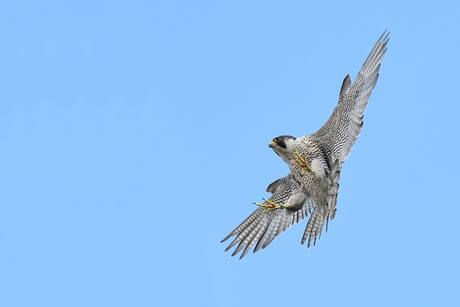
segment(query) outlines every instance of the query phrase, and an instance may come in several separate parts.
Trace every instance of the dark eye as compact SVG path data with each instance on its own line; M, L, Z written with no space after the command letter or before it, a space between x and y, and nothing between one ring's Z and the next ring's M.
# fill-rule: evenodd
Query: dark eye
M279 137L275 138L273 140L275 143L281 140L280 139Z

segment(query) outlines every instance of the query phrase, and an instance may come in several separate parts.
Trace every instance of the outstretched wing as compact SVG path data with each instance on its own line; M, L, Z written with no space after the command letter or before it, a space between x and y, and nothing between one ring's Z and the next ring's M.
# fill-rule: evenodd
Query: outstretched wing
M380 63L387 49L386 47L389 40L389 34L385 31L375 45L359 72L353 84L348 74L344 80L341 89L338 103L329 119L313 136L319 139L323 148L331 162L339 159L341 165L347 157L348 157L360 133L363 123L364 110L367 105L370 96L377 82Z
M314 205L313 200L309 197L302 207L296 210L280 209L263 213L266 208L259 207L234 230L220 242L225 241L231 237L236 235L236 237L225 250L226 251L239 244L231 256L234 256L243 250L240 259L244 257L251 249L255 244L254 252L267 247L273 240L278 235L305 218ZM290 197L300 188L300 184L295 180L291 173L285 177L281 178L269 185L267 191L273 194L268 200L278 204L285 204Z

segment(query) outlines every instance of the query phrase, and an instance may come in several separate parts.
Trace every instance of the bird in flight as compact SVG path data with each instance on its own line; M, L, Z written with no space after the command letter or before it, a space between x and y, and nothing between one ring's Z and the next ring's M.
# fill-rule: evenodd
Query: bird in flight
M232 256L236 255L243 249L240 260L254 247L253 253L266 247L282 232L310 215L300 244L307 242L307 247L315 245L321 234L324 224L328 227L328 221L334 219L335 215L340 175L343 163L349 155L360 133L363 123L364 111L372 91L377 83L381 61L386 52L390 34L385 31L375 45L363 65L353 83L349 75L345 77L340 90L338 103L326 123L315 133L298 138L288 135L277 136L269 143L269 147L288 165L290 173L270 184L266 190L272 195L261 204L254 203L259 207L227 236L221 242L236 236L226 249L227 251L238 244Z

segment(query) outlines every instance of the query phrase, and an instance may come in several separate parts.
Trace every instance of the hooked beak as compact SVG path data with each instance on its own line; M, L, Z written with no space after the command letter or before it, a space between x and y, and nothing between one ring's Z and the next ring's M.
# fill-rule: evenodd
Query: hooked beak
M268 143L269 148L273 148L272 149L277 145L274 141L270 141L269 145Z

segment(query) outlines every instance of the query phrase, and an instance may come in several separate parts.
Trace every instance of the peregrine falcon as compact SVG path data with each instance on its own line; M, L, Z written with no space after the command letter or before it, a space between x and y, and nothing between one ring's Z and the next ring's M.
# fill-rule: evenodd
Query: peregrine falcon
M381 61L386 52L390 34L385 31L375 45L359 72L353 84L349 75L345 76L339 95L339 100L332 114L323 126L316 133L298 138L286 134L275 138L269 143L269 147L287 164L291 173L273 183L266 190L273 194L269 199L264 201L247 219L225 238L222 242L235 235L237 236L225 251L240 243L232 255L232 257L244 249L240 259L245 256L255 243L254 252L269 245L277 235L311 214L300 244L307 242L307 246L315 245L325 223L327 232L328 221L335 217L337 197L339 186L338 182L344 161L349 155L360 133L363 123L364 111L372 91L377 83Z

